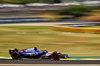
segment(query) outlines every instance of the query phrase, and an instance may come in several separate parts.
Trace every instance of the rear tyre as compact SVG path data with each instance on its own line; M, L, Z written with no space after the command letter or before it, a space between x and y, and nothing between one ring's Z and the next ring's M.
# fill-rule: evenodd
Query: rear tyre
M51 59L55 60L59 60L59 54L57 52L53 52L51 55Z
M12 52L11 55L12 59L18 59L19 57L19 56L18 52Z

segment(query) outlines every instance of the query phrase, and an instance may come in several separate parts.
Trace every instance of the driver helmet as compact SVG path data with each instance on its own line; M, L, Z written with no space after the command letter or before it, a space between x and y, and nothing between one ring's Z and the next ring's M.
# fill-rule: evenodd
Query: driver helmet
M34 47L34 50L37 51L37 47Z

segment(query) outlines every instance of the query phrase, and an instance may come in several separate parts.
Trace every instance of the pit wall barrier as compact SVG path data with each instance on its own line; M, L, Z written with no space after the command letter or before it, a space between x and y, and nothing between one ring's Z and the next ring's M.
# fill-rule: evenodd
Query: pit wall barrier
M71 27L61 26L56 26L56 30L60 31L71 32L75 32L88 33L98 33L99 34L100 33L100 29L96 29L88 28L81 28L77 27L79 28L75 27Z
M0 23L8 23L21 22L37 22L42 21L46 21L46 19L44 18L8 18L4 19L0 19Z
M49 23L49 19L45 18L0 18L0 23L9 23L22 22L39 22L42 21L40 22L48 21ZM69 20L67 21L52 21L55 22L89 22L86 20ZM50 18L50 20L51 20L51 19Z
M45 18L37 17L33 17L35 18L0 18L0 23L9 23L22 22L41 22L48 21L49 23L49 19ZM93 21L89 20L68 20L66 21L52 21L55 22L78 22L76 23L81 22L100 22L100 20L91 20ZM50 18L50 20L51 20L51 19Z

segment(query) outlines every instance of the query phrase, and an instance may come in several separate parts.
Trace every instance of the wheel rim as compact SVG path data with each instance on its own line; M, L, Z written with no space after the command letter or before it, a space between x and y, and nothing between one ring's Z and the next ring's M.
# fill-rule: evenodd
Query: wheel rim
M14 59L18 59L18 53L17 52L13 52L11 55L12 58Z
M55 53L52 53L51 58L55 60L56 60L60 57L59 56L57 52L53 52Z

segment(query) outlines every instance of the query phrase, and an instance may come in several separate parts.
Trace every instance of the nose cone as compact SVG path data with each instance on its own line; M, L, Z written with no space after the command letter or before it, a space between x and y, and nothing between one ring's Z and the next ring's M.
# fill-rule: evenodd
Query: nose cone
M64 56L67 58L72 58L70 56L66 55Z
M69 56L67 56L67 58L72 58Z

